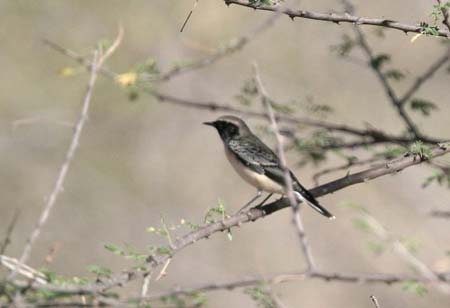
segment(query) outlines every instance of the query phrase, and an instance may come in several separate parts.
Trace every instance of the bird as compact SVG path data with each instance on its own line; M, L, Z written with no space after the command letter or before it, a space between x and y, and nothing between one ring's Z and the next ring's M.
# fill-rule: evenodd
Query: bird
M204 122L203 124L214 127L217 131L223 143L226 157L232 166L242 179L257 189L257 194L240 211L240 212L252 204L261 197L263 191L269 193L268 197L261 202L257 207L262 206L274 193L279 194L283 197L285 193L285 184L284 169L281 164L279 157L262 141L253 133L248 126L241 118L230 115L225 115L212 122ZM292 186L295 195L299 201L303 201L319 213L330 219L335 219L335 216L318 203L310 191L303 187L292 171L289 170L289 174L292 180Z

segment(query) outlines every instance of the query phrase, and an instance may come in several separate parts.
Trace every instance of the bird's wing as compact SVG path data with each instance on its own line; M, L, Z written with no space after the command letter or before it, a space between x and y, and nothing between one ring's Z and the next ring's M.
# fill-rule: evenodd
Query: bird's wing
M232 140L228 143L228 147L236 156L241 162L251 169L260 174L264 174L274 181L284 186L285 185L284 172L279 159L275 153L259 139L255 135L254 138L241 138L236 140ZM294 191L300 195L299 199L304 201L315 210L321 214L329 218L335 218L332 214L322 207L312 194L304 187L300 183L293 173L289 171L292 181Z
M255 136L251 136L255 138L244 137L234 140L232 140L228 143L228 147L231 152L235 154L238 159L245 165L251 169L261 174L266 174L265 169L269 167L275 167L279 166L279 160L276 154L260 140Z

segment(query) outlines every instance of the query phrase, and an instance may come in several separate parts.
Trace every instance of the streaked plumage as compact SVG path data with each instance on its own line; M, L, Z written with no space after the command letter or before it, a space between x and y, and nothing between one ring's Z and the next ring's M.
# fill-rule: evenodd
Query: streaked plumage
M272 193L284 194L284 173L279 159L277 155L255 135L253 134L244 121L237 117L228 115L218 118L217 121L204 123L216 128L224 144L226 156L234 168L241 177L260 191L264 191ZM299 200L305 201L310 206L323 215L329 218L335 218L332 214L322 207L310 192L302 186L294 174L290 171L293 187Z

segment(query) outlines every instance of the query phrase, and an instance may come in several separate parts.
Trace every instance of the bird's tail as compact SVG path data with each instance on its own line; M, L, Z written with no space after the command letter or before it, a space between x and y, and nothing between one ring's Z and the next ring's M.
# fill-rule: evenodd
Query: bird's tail
M296 197L307 204L319 213L328 218L331 220L337 218L326 209L319 204L319 203L314 197L306 188L301 185L294 175L294 174L290 173L294 181L294 185L293 186Z

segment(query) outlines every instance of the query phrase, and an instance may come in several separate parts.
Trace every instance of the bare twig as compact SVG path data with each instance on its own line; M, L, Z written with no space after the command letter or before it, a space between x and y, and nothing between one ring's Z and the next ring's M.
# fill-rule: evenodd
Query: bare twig
M192 14L196 7L197 7L199 0L195 0L193 6L188 15L183 23L182 28L181 26L180 32L183 32L184 29Z
M11 236L17 222L18 218L20 214L20 210L19 209L15 209L13 216L6 230L5 236L3 241L0 246L0 255L3 255L6 250L7 246L11 243Z
M150 272L146 274L145 273L142 286L140 296L143 298L145 298L147 295L151 279L152 275L152 272ZM142 300L140 303L142 304Z
M443 67L446 62L450 60L450 48L446 48L444 54L435 61L430 66L423 74L416 78L415 82L411 86L399 100L399 104L404 105L421 87L426 81L433 77L439 68Z
M160 272L155 280L157 281L161 279L165 276L167 275L167 269L170 264L170 263L172 259L170 258L168 258L164 264Z
M299 211L300 209L299 204L294 195L292 179L287 165L285 154L284 155L283 141L279 131L274 112L272 108L269 96L262 82L259 74L257 65L254 63L254 72L256 84L261 96L261 98L263 105L266 110L271 123L272 129L275 135L277 143L277 150L281 166L284 172L285 191L293 211L293 222L297 230L303 252L307 262L308 270L313 271L315 268L315 264L305 231L301 220Z
M0 255L0 264L13 272L15 272L27 278L34 280L39 284L47 284L47 279L46 275L39 271L27 265L22 263L18 260L4 255Z
M59 194L63 189L64 181L71 162L78 147L82 130L86 121L93 89L97 74L97 65L98 57L97 52L95 52L93 64L91 70L91 76L86 94L84 99L81 113L73 134L71 142L64 161L61 167L51 193L43 210L39 219L28 240L20 258L20 263L26 263L31 252L33 245L39 236L42 228L46 222Z
M293 19L296 18L302 18L320 21L332 22L337 24L342 23L348 23L360 25L368 25L393 29L400 30L406 33L411 32L420 33L424 30L419 26L406 24L384 18L369 18L356 16L349 14L321 13L296 9L285 8L279 11ZM270 11L274 12L278 10L277 6L267 5L263 5L256 3L251 3L246 0L223 0L228 5L233 4L258 10ZM448 37L450 32L442 30L438 30L439 36Z
M431 281L437 282L440 280L437 276L425 263L420 260L415 256L398 240L393 238L380 222L379 222L371 215L367 213L364 213L363 216L375 234L383 240L392 243L395 252L405 261L415 269L425 278ZM436 283L439 290L447 294L450 292L450 286L446 284Z
M47 221L53 207L59 194L63 189L64 182L71 163L78 147L82 131L87 120L94 85L97 78L98 69L103 63L116 49L120 44L123 34L123 30L120 26L118 35L114 43L104 52L100 50L100 55L98 51L94 51L94 56L90 67L91 71L90 79L88 85L84 98L79 118L75 126L74 132L67 152L63 164L62 164L51 193L47 201L39 219L28 240L19 260L22 264L27 262L31 252L33 245L39 236L42 228ZM11 279L14 275L14 270L10 277Z
M171 256L165 255L159 255L149 256L148 260L149 264L152 268L165 263L170 258L178 252L202 239L209 238L212 234L224 231L262 218L282 209L290 206L289 200L281 199L266 205L263 209L251 209L251 218L245 213L238 213L222 221L206 225L190 232L174 241L174 246L171 252ZM361 183L365 183L373 179L386 175L396 173L409 167L421 164L424 160L413 155L404 155L406 156L389 161L382 165L378 166L353 174L344 177L317 187L310 190L315 197L319 197L325 195L338 191L346 187ZM140 273L134 270L130 270L97 283L80 286L73 286L67 285L64 291L78 294L91 294L106 289L126 283L139 277ZM450 144L443 144L432 149L429 158L432 159L450 153ZM360 277L356 277L352 276L348 277L339 277L346 281L360 281ZM312 273L310 277L320 277L316 273ZM397 278L390 282L398 282ZM329 275L324 275L329 279Z

